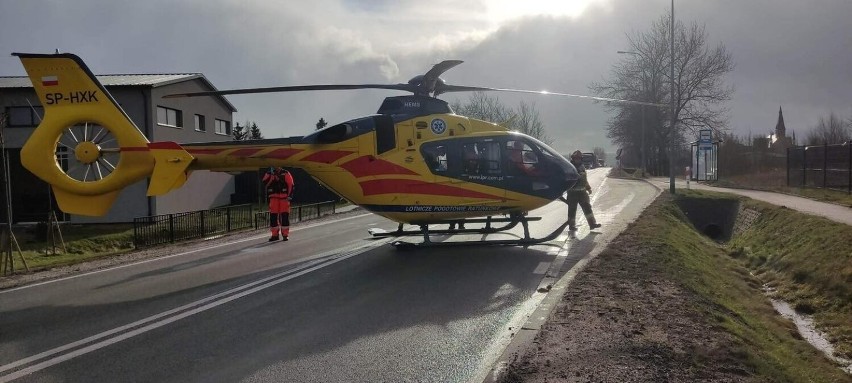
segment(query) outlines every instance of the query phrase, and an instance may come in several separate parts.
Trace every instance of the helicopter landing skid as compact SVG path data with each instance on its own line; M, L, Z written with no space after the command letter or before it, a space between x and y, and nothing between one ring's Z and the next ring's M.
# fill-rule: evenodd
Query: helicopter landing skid
M455 220L441 221L437 221L420 224L420 230L402 230L402 223L396 231L389 231L378 228L372 228L368 229L368 233L372 236L378 238L411 236L424 235L423 229L424 225L430 234L488 234L495 233L512 229L524 219L528 222L541 220L541 217L524 217L520 219L511 217L509 218L490 218L476 219ZM428 225L446 224L463 226L471 223L484 223L484 227L467 229L463 228L455 229L456 228L441 230L429 230ZM506 224L501 226L491 226L496 223L499 224Z
M427 225L421 225L421 231L405 231L387 232L388 236L402 236L423 235L424 241L419 243L408 242L400 240L392 242L391 245L399 249L406 249L432 247L440 247L485 245L492 246L528 246L543 243L556 239L565 229L568 225L568 220L545 237L538 238L534 238L529 235L528 223L531 221L538 221L542 217L516 217L504 220L509 223L498 231L493 228L489 231L484 231L481 229L470 229L430 231ZM517 225L520 222L524 228L524 237L515 239L485 240L431 242L430 235L435 234L483 233L485 234L492 233L509 229Z

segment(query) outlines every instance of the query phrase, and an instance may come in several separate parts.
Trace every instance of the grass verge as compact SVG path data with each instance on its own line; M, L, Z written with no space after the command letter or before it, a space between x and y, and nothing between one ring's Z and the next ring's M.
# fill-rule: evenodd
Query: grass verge
M835 346L836 352L843 357L852 358L852 229L847 225L819 217L799 213L793 210L746 199L743 206L761 213L750 229L729 241L728 249L731 256L740 258L764 284L774 289L779 297L788 302L800 313L812 315L818 328L827 333L829 339Z
M63 252L61 242L56 234L56 252L52 244L45 240L47 229L43 224L14 230L15 236L21 248L23 256L31 272L59 266L71 265L103 257L120 254L133 250L133 231L132 224L88 224L86 225L62 225L60 231L65 244L65 252ZM13 247L13 257L15 270L19 272L25 269L17 250Z
M674 202L674 198L725 198L716 193L687 191L677 196L662 195L629 230L638 236L650 249L651 262L664 269L667 275L697 296L692 308L701 313L710 328L723 330L734 338L733 349L729 350L729 357L747 366L752 380L779 382L849 382L850 378L812 346L800 338L793 324L779 316L763 293L761 280L752 276L747 266L754 265L743 260L751 259L752 255L736 258L729 256L728 248L701 235L690 225L687 218ZM740 245L756 241L758 236L774 229L760 230L775 218L772 213L762 214L750 232L742 236ZM789 228L787 241L810 241L811 231L803 231L801 223ZM813 291L843 295L843 288L827 283L830 288L821 287ZM803 282L812 281L820 275L812 269ZM787 268L777 275L785 275L794 261L788 258ZM812 259L800 267L810 269L815 255ZM773 208L783 214L782 208ZM772 212L773 207L764 207Z

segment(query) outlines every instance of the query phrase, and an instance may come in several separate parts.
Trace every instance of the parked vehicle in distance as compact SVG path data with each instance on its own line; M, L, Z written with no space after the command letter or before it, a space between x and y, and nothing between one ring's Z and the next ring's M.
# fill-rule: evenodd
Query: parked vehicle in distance
M590 152L586 152L588 153L583 153L583 155L582 162L586 169L590 169L598 167L598 161L595 154Z
M598 166L600 167L604 167L605 165L605 161L602 159L598 159Z

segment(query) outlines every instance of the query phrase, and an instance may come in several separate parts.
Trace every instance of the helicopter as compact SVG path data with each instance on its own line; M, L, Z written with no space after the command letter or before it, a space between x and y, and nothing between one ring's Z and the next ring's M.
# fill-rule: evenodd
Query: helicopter
M436 97L444 93L467 91L500 91L556 95L612 102L647 103L561 93L451 85L439 76L463 61L445 60L405 84L308 85L210 91L169 95L165 97L182 97L277 92L373 89L404 91L411 95L386 97L375 114L332 125L304 136L229 142L178 143L172 142L149 142L80 58L70 53L47 54L12 53L21 60L44 108L44 118L20 151L23 166L51 186L60 209L68 213L93 216L106 214L121 189L149 177L148 196L162 195L182 186L194 169L234 173L268 167L301 168L320 183L355 205L399 223L398 231L370 230L374 237L423 235L422 245L475 244L526 245L550 241L563 232L567 222L544 237L532 238L527 223L541 219L526 213L558 199L579 178L576 168L558 152L531 136L511 131L500 125L455 114L448 103ZM463 233L494 233L511 229L520 223L524 229L523 239L435 242L429 240L432 234ZM93 173L92 179L70 176L57 155L58 149L74 152L69 158ZM482 228L443 230L430 230L429 225L466 222L484 224ZM56 103L56 97L77 99L75 103ZM403 230L403 224L417 225L420 230ZM49 89L43 80L56 80ZM83 126L82 138L73 134ZM397 247L412 244L397 240ZM116 142L110 148L102 143L107 141ZM62 140L70 134L74 140Z

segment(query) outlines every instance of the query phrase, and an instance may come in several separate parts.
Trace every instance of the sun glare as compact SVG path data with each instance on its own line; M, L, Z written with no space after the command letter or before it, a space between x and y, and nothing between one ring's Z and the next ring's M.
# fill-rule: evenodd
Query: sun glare
M526 16L539 16L537 15L578 17L591 4L600 0L529 0L525 1L509 0L487 0L485 3L487 17L493 22L502 22L508 20Z

